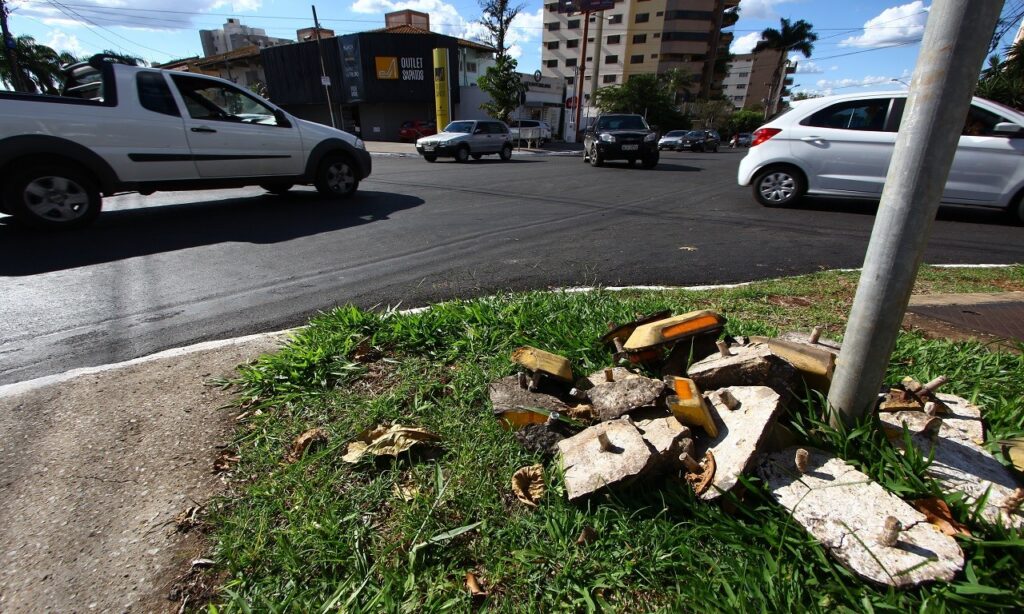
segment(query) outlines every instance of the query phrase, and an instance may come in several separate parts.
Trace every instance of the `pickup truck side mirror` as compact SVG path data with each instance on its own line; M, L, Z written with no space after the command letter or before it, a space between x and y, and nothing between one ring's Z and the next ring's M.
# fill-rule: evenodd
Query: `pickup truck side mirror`
M1012 122L1000 122L995 125L993 129L993 134L998 136L1019 137L1024 136L1024 127Z
M291 123L288 119L286 114L279 109L274 109L274 116L278 127L291 127Z

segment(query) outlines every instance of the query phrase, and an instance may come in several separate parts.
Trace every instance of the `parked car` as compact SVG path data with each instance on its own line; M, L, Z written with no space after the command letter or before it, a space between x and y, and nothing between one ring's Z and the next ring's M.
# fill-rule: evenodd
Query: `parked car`
M458 162L465 162L471 157L478 160L484 155L497 154L504 162L511 159L513 150L509 127L503 122L495 120L458 120L450 123L442 132L432 136L421 138L416 141L416 150L429 162L435 162L438 157L452 157Z
M702 152L706 151L717 152L720 146L720 136L715 130L694 130L686 133L686 135L681 139L680 150L688 150L696 152Z
M125 65L104 54L68 67L60 96L0 92L0 208L28 225L50 228L74 228L90 224L101 212L102 196L131 190L145 195L158 191L209 189L258 185L275 194L285 193L295 184L313 184L321 194L334 197L350 197L371 171L371 159L362 141L350 133L296 118L271 103L226 80L196 74Z
M751 133L739 133L737 141L738 146L745 147L750 147L752 142L753 138Z
M658 150L670 149L671 150L680 151L682 138L689 132L685 130L673 130L664 134L658 141Z
M881 92L869 94L851 94L794 102L792 108L755 131L752 146L739 165L738 181L741 186L752 186L755 199L764 206L784 206L795 202L805 194L878 199L882 191L907 98L905 93ZM1024 222L1024 114L991 101L973 98L941 202L1008 209L1020 222Z
M436 123L433 121L412 120L403 122L399 132L399 137L402 142L407 141L412 142L419 138L436 134Z
M552 133L551 126L546 122L537 120L521 119L512 119L509 124L510 133L513 143L517 144L521 141L533 139L537 140L540 146L550 141L552 137ZM520 137L520 129L522 129L522 140Z
M626 160L631 166L640 160L644 168L654 168L659 162L659 150L657 146L657 135L649 126L643 116L632 114L602 114L594 121L593 128L584 134L584 162L588 162L594 167L601 166L606 160Z

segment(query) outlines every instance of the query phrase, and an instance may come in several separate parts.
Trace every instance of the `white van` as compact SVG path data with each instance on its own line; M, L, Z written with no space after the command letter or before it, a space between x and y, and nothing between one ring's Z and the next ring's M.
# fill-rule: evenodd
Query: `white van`
M794 202L805 194L878 199L882 191L907 97L904 91L826 97L795 102L792 108L755 131L751 148L739 165L738 182L741 186L753 185L754 198L764 206L783 206ZM1018 221L1024 222L1024 114L991 101L974 97L964 126L945 126L962 134L942 199L944 203L982 206L1007 209Z

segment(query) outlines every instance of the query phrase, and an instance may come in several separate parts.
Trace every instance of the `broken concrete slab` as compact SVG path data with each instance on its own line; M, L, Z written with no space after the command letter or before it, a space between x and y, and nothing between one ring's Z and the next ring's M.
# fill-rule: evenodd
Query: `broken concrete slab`
M819 327L815 327L815 330L809 332L789 331L783 333L777 336L776 339L802 344L829 350L835 353L839 352L842 346L838 341L814 335L816 329L820 333Z
M610 382L601 382L588 391L588 395L595 414L599 420L612 420L634 409L655 405L665 389L665 385L662 381L640 376L636 376Z
M963 398L952 394L938 393L936 397L941 403L941 412L937 414L942 420L943 429L939 435L946 437L950 436L965 439L979 445L984 444L984 424L981 417L981 409ZM910 432L915 433L921 431L932 416L926 413L923 409L918 411L908 410L879 412L879 419L886 428L893 430L902 430L904 423Z
M794 366L801 374L806 382L812 389L824 392L829 391L837 357L837 352L819 345L778 339L772 339L767 343L771 352Z
M631 371L624 367L613 367L604 369L591 374L587 378L591 385L594 386L612 381L617 381L630 378L641 377L641 375Z
M764 441L771 433L773 422L782 409L781 399L778 393L765 386L735 386L724 389L739 402L736 410L730 410L721 399L722 395L711 393L709 397L712 415L715 419L719 435L704 446L698 444L697 452L700 457L708 450L713 452L716 465L716 470L711 487L700 496L705 500L714 500L734 487L739 478L751 463L754 456L760 451Z
M629 483L647 471L654 454L633 422L627 418L598 424L558 443L558 447L567 495L570 502L610 486Z
M774 499L790 512L795 520L828 549L831 555L862 578L885 586L908 587L935 580L951 581L963 567L964 555L955 539L944 534L928 521L924 515L842 460L824 451L807 448L805 474L796 468L796 447L761 456L756 470ZM887 538L895 538L892 546L883 545Z
M717 353L693 364L687 370L688 377L693 380L701 390L713 390L730 386L767 386L773 389L787 402L793 397L794 392L803 389L797 370L785 360L773 354L766 344L751 344L743 346L730 346L729 350L732 355L726 356Z
M692 448L693 442L690 429L678 421L672 414L636 420L634 424L654 453L653 463L663 468L678 466L680 454Z
M926 432L915 433L911 438L911 444L926 456L932 456L932 461L926 470L926 475L936 480L944 492L958 492L963 494L965 502L971 504L984 498L985 502L979 513L988 522L1006 527L1024 527L1024 511L1016 500L1020 485L1010 470L1005 467L986 450L968 439L960 438L959 431L943 424L935 437ZM898 448L903 448L903 440L895 437L891 442ZM1009 509L1014 502L1018 503L1017 507Z
M488 384L488 390L493 409L496 414L506 411L520 410L524 407L529 408L536 407L550 412L552 411L565 412L569 406L557 397L541 392L532 392L524 388L520 384L517 376L509 376Z

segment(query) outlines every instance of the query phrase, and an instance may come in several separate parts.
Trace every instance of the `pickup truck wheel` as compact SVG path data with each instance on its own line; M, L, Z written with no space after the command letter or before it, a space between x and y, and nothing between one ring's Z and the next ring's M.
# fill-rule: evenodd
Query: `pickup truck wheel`
M347 158L336 155L326 157L320 164L314 184L319 193L326 196L343 197L349 197L355 193L359 184L352 166Z
M88 174L73 167L61 168L40 165L28 167L14 172L13 176L7 185L3 198L8 211L24 224L37 228L54 229L68 229L84 227L95 220L102 208L102 198L93 180Z
M469 148L463 145L456 149L455 154L455 161L461 163L468 161L470 154Z
M502 147L502 148L499 154L500 159L503 161L507 161L511 160L512 156L512 149L511 145L507 144Z
M289 192L294 185L291 183L282 183L272 184L268 183L266 184L259 184L259 186L269 193L276 195L283 195Z

